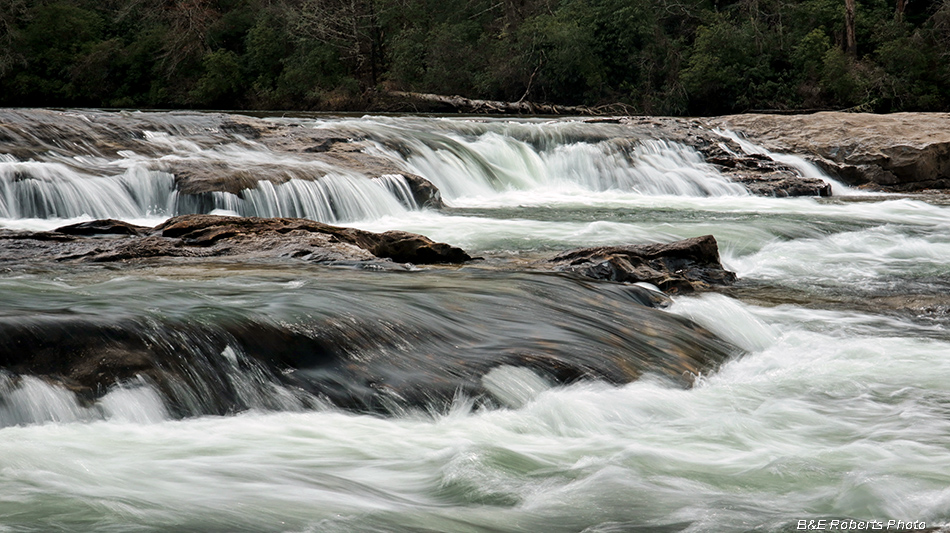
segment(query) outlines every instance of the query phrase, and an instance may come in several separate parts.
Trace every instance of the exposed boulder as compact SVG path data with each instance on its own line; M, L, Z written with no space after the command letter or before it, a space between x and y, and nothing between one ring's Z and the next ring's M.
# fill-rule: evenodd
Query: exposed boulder
M752 194L759 196L786 197L816 196L827 197L832 195L832 189L830 184L820 179L802 177L788 170L776 170L763 172L737 170L725 173L732 181L743 184Z
M295 245L302 247L291 256L300 257L315 252L307 250L307 246L314 248L331 248L339 252L344 248L354 247L360 251L349 249L354 260L366 260L369 253L372 257L419 264L454 263L462 262L472 259L463 250L443 243L437 243L421 235L398 231L374 233L351 228L341 228L305 219L243 217L228 217L209 215L187 215L172 218L154 229L167 238L180 238L183 244L190 246L209 247L227 241L229 253L245 250L245 241L264 240L269 244L289 240ZM261 243L250 242L250 247L260 247ZM316 240L305 240L316 236Z
M60 261L99 262L127 261L151 258L200 258L223 257L246 259L291 258L317 262L370 262L387 260L418 264L459 263L472 259L463 250L416 234L398 231L376 233L350 228L336 227L305 219L277 218L248 218L205 215L184 215L170 219L156 228L145 228L112 221L95 221L64 227L52 232L22 232L5 230L0 233L0 263L44 259Z
M851 185L899 192L950 188L950 113L899 113L884 115L859 113L823 112L806 115L738 115L712 118L705 121L708 125L740 132L751 140L771 150L798 154L810 159L827 172Z
M82 236L87 235L142 235L151 228L136 225L113 219L106 219L79 223L58 228L55 231L62 234Z
M683 293L707 289L714 285L730 285L737 280L735 273L724 269L720 261L717 241L711 234L666 244L657 244L583 248L562 253L550 260L557 270L574 273L588 278L624 282L645 282L650 283L669 293Z
M429 181L419 176L413 174L401 173L406 181L417 205L422 208L440 209L444 207L444 203L439 189Z

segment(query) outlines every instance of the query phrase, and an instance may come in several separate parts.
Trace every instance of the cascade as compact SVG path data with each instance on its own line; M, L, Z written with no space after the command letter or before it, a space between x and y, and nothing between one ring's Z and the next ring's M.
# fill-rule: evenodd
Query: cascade
M63 124L43 122L7 125L4 133L13 141L0 156L0 218L160 218L189 213L228 212L245 216L294 216L332 223L372 220L419 208L404 177L392 171L374 175L348 168L345 161L317 160L298 153L277 151L243 135L241 127L212 127L209 117L168 114L130 116L130 124L119 126L122 117L101 113ZM748 195L743 186L728 181L693 148L663 139L630 139L612 125L556 121L463 121L377 118L328 120L282 119L298 128L347 132L362 141L367 153L434 184L449 203L470 198L488 198L513 191L612 192L650 196L715 197ZM208 181L224 183L221 169L244 173L241 190L213 190L190 194L179 190L178 169L201 168ZM70 144L56 140L55 135L87 138L88 142ZM789 162L809 176L818 171L799 160ZM126 144L113 154L105 147ZM126 133L104 130L106 124Z
M575 120L308 116L259 120L221 114L0 110L0 236L5 244L0 273L0 531L548 531L791 531L824 521L830 529L945 528L950 514L950 391L950 212L945 199L935 194L824 199L746 195L688 146L649 132L674 124L700 133L702 121L654 120L594 124ZM303 216L346 224L336 235L371 229L413 231L485 258L457 266L412 266L384 261L330 261L295 254L300 231L281 235L278 249L248 238L253 256L204 256L200 238L178 247L173 237L67 236L39 232L64 225L62 218L102 217L153 220L191 212ZM715 234L723 264L741 279L728 289L660 298L647 287L544 271L552 256L576 248L661 242ZM162 256L78 253L95 248L117 250L133 242L143 250L185 252ZM441 189L447 209L420 208L436 195L420 177ZM737 138L722 143L751 155L762 149ZM225 250L231 237L210 230L203 234Z

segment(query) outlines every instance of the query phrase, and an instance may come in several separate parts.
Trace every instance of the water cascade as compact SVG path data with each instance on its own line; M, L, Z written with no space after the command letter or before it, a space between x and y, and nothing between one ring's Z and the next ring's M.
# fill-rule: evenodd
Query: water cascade
M420 208L398 170L370 176L329 161L309 159L303 154L277 152L256 141L213 129L198 117L148 116L149 122L128 134L127 147L112 154L94 142L70 146L26 132L49 124L27 124L6 134L36 145L27 160L14 156L27 146L0 155L0 216L7 218L158 218L219 210L247 216L293 216L333 223L369 220ZM647 196L732 196L748 194L741 185L727 181L692 148L662 139L619 140L610 136L610 130L597 125L490 122L456 125L440 121L435 128L419 129L416 124L382 121L343 122L335 127L352 129L366 141L368 152L390 162L392 168L420 176L434 184L448 202L520 191L604 192L621 191ZM241 190L180 191L181 172L216 175L223 169L241 176ZM58 133L87 139L97 134L92 120L57 128ZM320 127L325 123L316 122L303 127Z
M201 531L294 532L535 531L786 532L811 523L920 524L939 529L950 524L950 266L950 208L942 196L843 195L839 198L750 196L686 143L631 128L621 120L310 116L255 119L222 114L0 110L0 480L0 531ZM260 251L252 261L187 254L96 262L73 256L13 256L29 237L39 250L65 250L81 238L47 231L94 217L155 225L178 213L212 213L237 215L300 216L371 231L400 230L420 233L483 258L454 266L421 266L383 261L327 261ZM537 267L559 252L581 247L665 242L708 234L716 236L724 266L740 276L729 289L661 298L643 286L586 279ZM762 149L725 132L724 143L750 154ZM100 234L87 241L104 248L132 237ZM792 155L767 154L808 174Z

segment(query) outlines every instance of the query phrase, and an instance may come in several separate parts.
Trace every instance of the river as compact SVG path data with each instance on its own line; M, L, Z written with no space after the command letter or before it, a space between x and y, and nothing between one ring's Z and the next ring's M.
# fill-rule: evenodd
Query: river
M267 119L277 125L344 131L363 140L371 153L430 181L441 190L447 207L439 211L412 204L397 177L369 180L340 167L321 180L261 185L240 195L216 193L204 209L224 214L307 217L373 231L397 229L420 233L486 259L466 266L377 271L296 261L113 265L11 264L0 270L0 323L19 324L68 319L110 324L130 320L143 329L257 320L297 330L317 321L338 328L337 344L366 358L399 356L415 362L405 372L421 371L433 352L485 358L519 346L582 358L632 350L635 335L661 343L698 342L683 326L688 318L737 348L736 355L688 389L649 373L627 385L587 379L555 386L548 377L517 366L500 366L485 377L492 399L459 394L419 409L390 404L380 413L339 409L306 390L283 386L230 348L190 352L199 335L174 334L183 357L208 357L220 361L218 381L172 398L148 379L128 379L92 401L35 376L0 375L0 531L165 531L346 532L353 531L670 532L789 531L820 520L920 522L932 527L950 522L950 208L937 197L869 196L836 183L832 199L753 197L721 176L693 150L662 139L620 140L620 126L572 120L317 116ZM154 163L180 160L322 172L328 169L298 154L279 153L236 133L210 131L202 114L154 114L134 151L55 142L48 124L21 124L0 143L0 229L49 230L72 222L111 217L152 226L179 212L200 208L174 191L174 178ZM741 278L735 286L715 293L677 296L666 310L650 310L670 331L643 331L644 317L619 285L498 267L581 246L663 242L706 234L716 235L724 264ZM74 112L86 120L143 121L141 113Z

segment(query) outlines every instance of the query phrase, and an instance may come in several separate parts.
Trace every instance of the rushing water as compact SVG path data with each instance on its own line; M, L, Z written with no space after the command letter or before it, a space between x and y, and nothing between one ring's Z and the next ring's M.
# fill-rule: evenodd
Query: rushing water
M82 320L96 326L131 323L187 356L211 358L221 374L213 386L170 392L146 378L130 378L92 400L36 377L0 372L0 531L789 531L803 520L922 521L931 526L950 522L950 265L950 209L943 204L905 198L845 196L832 200L757 198L721 177L692 150L661 139L628 141L618 125L555 121L433 119L429 118L273 119L278 124L337 129L367 140L370 151L438 185L449 207L441 211L417 208L396 177L370 181L351 172L275 151L241 135L209 130L204 116L90 114L88 120L118 124L146 122L135 151L107 152L97 145L57 143L46 124L0 137L0 226L45 230L83 219L110 217L151 224L200 205L181 200L171 174L152 164L175 159L285 169L291 179L282 185L264 183L242 195L219 193L204 208L245 214L305 216L377 231L399 229L418 232L486 257L485 263L455 270L373 272L289 262L124 266L12 265L0 274L0 324L50 324ZM257 366L209 326L253 321L300 331L317 323L338 333L337 345L374 360L402 356L424 377L428 353L483 360L525 348L580 358L634 352L645 320L670 325L652 339L694 344L679 316L690 319L742 350L713 374L702 375L690 390L655 374L623 386L590 379L554 387L549 377L513 364L500 365L482 378L490 399L461 394L421 409L391 405L386 416L341 410ZM641 308L621 287L550 275L496 271L489 267L580 246L668 241L711 233L718 238L725 266L739 273L740 283L723 294L677 297L666 311ZM156 333L183 324L174 343ZM190 350L203 339L218 352ZM226 406L214 394L231 395Z

